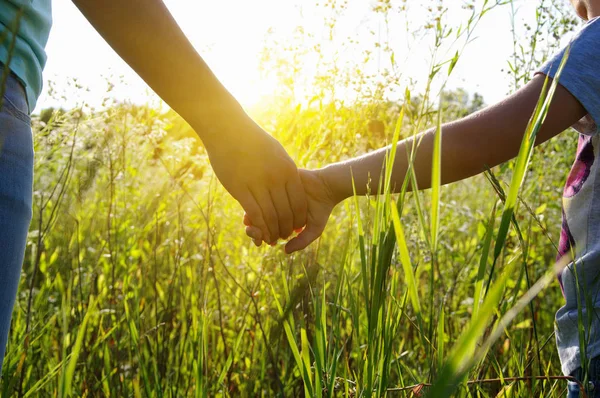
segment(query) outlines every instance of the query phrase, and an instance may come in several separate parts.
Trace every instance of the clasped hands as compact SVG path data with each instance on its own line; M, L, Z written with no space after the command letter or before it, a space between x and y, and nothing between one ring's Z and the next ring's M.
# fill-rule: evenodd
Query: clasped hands
M281 144L249 119L242 131L238 131L228 143L221 139L215 143L205 142L212 166L218 178L231 195L238 201L245 211L244 220L247 234L259 247L263 242L274 245L281 239L287 239L297 233L285 246L285 250L288 254L305 248L322 234L330 214L337 202L326 181L324 169L312 170L298 169Z

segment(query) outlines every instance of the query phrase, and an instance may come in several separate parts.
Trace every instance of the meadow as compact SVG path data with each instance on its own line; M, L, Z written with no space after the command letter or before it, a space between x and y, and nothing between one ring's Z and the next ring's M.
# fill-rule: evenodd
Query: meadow
M217 182L203 147L190 127L174 113L155 106L110 102L108 89L106 106L99 108L46 109L33 117L36 156L33 218L0 388L2 397L181 397L246 396L369 397L373 396L544 397L565 396L566 382L561 375L554 339L554 314L564 301L553 273L561 216L561 191L576 148L576 132L568 131L532 151L529 145L544 114L543 98L527 132L519 158L465 181L416 193L407 190L415 180L409 175L403 193L390 195L388 186L372 187L373 196L349 199L337 207L322 238L301 253L285 256L281 247L255 247L244 234L241 208ZM402 84L394 67L397 50L380 38L377 47L389 65L374 73L366 73L376 56L365 52L364 64L343 67L327 61L327 54L307 45L311 36L299 29L296 43L265 43L264 71L280 77L282 90L251 115L282 143L300 167L314 168L386 145L440 123L462 117L484 106L485 97L443 87L491 8L516 9L517 2L477 0L451 7L439 1L423 2L432 19L405 27L432 45L427 84L421 89ZM545 1L537 9L535 24L515 33L515 52L507 64L507 92L524 85L536 67L558 46L557 39L577 26L564 1ZM310 53L322 62L309 99L300 102L293 94L303 56ZM405 2L379 1L372 8L388 23L404 23L413 12ZM322 6L331 9L331 30L344 11L344 1L326 1ZM352 100L338 98L339 87L353 93ZM446 17L456 11L463 19ZM434 176L445 172L434 166Z

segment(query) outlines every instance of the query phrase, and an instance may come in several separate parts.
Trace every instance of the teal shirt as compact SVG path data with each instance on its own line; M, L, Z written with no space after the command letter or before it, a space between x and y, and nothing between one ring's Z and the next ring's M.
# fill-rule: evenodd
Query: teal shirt
M8 64L13 73L19 78L26 88L27 98L30 112L35 108L36 102L41 92L43 83L42 71L46 62L46 54L44 49L47 42L52 22L51 5L51 0L0 0L0 63ZM9 58L9 50L13 44L14 48ZM16 39L13 33L16 32Z

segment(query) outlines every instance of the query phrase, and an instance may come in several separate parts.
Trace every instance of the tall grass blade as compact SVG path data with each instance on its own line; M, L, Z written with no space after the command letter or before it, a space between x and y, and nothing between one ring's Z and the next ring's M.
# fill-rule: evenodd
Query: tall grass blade
M271 287L273 294L274 301L282 319L283 325L287 340L298 368L301 373L302 378L304 382L305 392L308 396L312 396L313 389L312 379L310 371L310 363L308 343L306 340L306 330L301 327L301 342L302 352L299 348L294 337L293 331L287 318L283 319L284 315L284 311L276 295L275 290ZM291 319L291 313L287 316Z
M390 206L391 193L393 189L391 179L392 181L392 175L394 162L396 157L397 147L404 118L404 105L401 109L396 123L390 146L390 150L386 159L385 174L385 180L384 191L386 204L386 208L389 208Z
M302 362L303 366L302 369L304 377L305 391L307 391L309 396L315 396L315 390L313 387L313 383L311 367L310 354L310 350L307 336L305 328L301 328L300 331L302 352L301 353Z
M69 361L67 365L65 377L65 388L64 392L66 396L71 396L72 386L76 367L82 347L87 328L87 325L92 315L95 315L95 302L93 296L89 299L88 309L79 328L77 335L76 340L70 355Z
M441 373L429 393L429 397L447 397L451 395L456 387L465 376L471 366L475 363L472 359L476 342L483 333L491 316L499 302L505 285L517 262L513 261L506 268L495 283L491 286L491 275L488 284L488 293L476 317L473 317L469 326L459 338L443 368ZM561 73L569 54L569 49L567 49L549 90L547 90L548 78L544 84L541 95L526 130L516 162L512 179L505 203L501 222L497 236L494 252L494 265L504 246L518 196L519 191L524 179L531 156L536 136L546 116Z
M434 258L437 252L437 245L439 229L440 194L441 180L441 166L442 124L442 117L441 98L438 113L436 128L434 136L434 142L432 159L431 192L431 236L430 240L432 255L433 253Z
M421 308L414 271L412 266L404 233L396 205L394 202L391 208L392 219L397 241L400 259L404 273L406 283L410 300L416 315L420 318Z
M123 303L125 311L127 324L128 324L130 336L134 350L138 359L139 366L142 378L144 385L145 392L147 396L152 396L152 390L146 366L142 352L138 329L132 316L126 299Z
M492 286L482 305L477 317L471 320L470 324L458 338L441 371L437 379L431 389L428 393L428 397L435 398L451 397L456 387L467 374L476 345L485 330L501 299L507 282L512 276L515 266L518 262L514 261L507 266L505 271Z
M445 339L445 324L444 326L445 318L445 314L443 308L440 308L438 317L437 334L437 351L438 369L442 369L444 359Z
M548 78L546 78L541 94L531 118L526 129L516 161L510 186L506 199L497 237L494 250L494 264L499 256L504 246L513 214L517 201L519 192L527 171L531 157L537 134L541 127L547 114L562 71L568 59L570 49L568 46L556 73L549 90L547 88Z
M230 353L222 369L217 382L219 384L223 383L228 372L231 367L234 358L236 353L237 353L242 340L246 332L247 322L243 324L243 325L239 332L234 345L233 349Z
M472 366L481 360L487 353L491 347L503 334L508 326L539 293L546 287L555 280L557 274L559 274L568 261L561 260L544 274L515 304L515 305L504 314L492 332L478 350L476 354L472 356L467 366Z
M487 269L487 263L492 240L494 233L494 226L496 215L496 203L492 210L486 229L479 265L477 277L475 284L473 303L472 319L476 317L478 313L482 298L481 296L485 277L485 273Z

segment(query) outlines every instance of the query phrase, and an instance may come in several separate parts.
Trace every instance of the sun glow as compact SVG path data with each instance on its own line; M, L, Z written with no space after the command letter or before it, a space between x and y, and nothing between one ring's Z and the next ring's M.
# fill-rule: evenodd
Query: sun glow
M426 25L427 12L421 2L409 1L410 11L405 15L394 11L394 17L386 22L383 16L372 11L375 2L336 2L341 6L334 8L316 2L264 0L249 2L238 0L211 2L164 0L168 7L190 40L223 83L246 108L257 107L284 93L293 96L296 101L303 102L323 89L322 80L315 79L315 75L327 76L329 88L338 97L352 102L373 88L365 85L357 92L348 76L358 79L370 78L372 84L379 82L388 90L402 91L411 83L416 92L423 89L418 85L426 80L431 41L427 34L407 36L407 23ZM146 103L151 92L141 79L121 60L84 19L70 1L59 0L54 3L54 25L47 50L49 58L45 73L46 79L55 82L54 89L64 95L58 98L47 93L42 94L37 110L50 106L70 107L82 102L96 106L101 104L107 85L118 81L110 94L116 100ZM471 92L481 92L488 103L502 98L507 92L505 74L501 71L512 49L510 34L497 35L498 29L510 32L509 19L505 9L486 14L487 22L482 23L474 40L461 59L448 86L463 87ZM70 94L67 82L74 80L90 90ZM394 68L400 79L392 83L383 76ZM393 61L390 52L376 42L388 43L393 53Z

